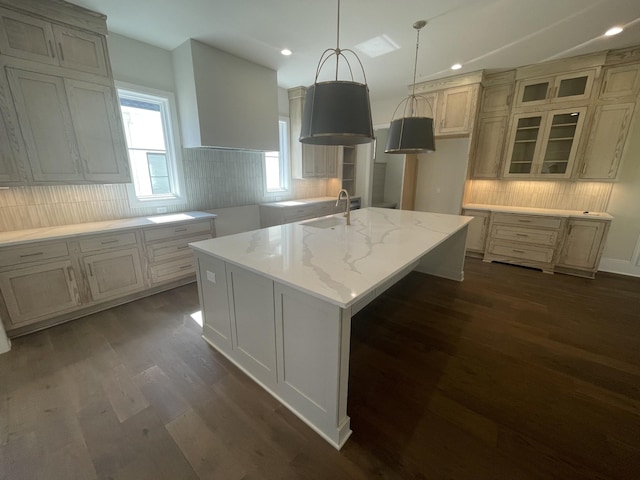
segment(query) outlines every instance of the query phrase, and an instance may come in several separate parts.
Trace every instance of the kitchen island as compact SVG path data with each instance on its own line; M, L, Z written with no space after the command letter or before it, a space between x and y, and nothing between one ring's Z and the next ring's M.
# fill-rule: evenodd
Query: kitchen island
M346 225L341 214L191 243L196 256L199 294L202 311L204 339L262 386L334 446L340 449L351 433L350 420L346 411L347 399L351 317L388 288L413 270L462 282L467 226L473 217L375 208L352 211L350 227Z

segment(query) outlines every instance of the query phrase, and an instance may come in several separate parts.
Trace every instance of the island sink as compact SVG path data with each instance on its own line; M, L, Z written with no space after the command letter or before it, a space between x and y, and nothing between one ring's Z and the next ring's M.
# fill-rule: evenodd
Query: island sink
M337 228L346 224L345 217L326 217L309 221L283 225L191 243L195 254L198 286L203 322L203 338L335 447L340 449L351 435L350 419L347 413L351 317L391 286L413 270L462 282L467 225L473 217L366 207L352 212L353 220L351 227ZM328 228L336 229L329 235Z
M301 225L311 227L317 228L324 229L334 228L338 226L346 226L346 220L344 217L328 216L301 222Z

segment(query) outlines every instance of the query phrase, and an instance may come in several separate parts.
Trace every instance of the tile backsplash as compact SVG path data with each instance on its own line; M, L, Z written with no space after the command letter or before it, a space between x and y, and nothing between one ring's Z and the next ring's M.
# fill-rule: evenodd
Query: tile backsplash
M73 185L21 187L0 190L0 232L124 218L157 214L156 208L130 208L126 187L123 183L100 185ZM189 197L186 204L167 207L168 213L191 210L205 210L252 204L277 200L265 196L263 186L262 154L258 152L206 149L184 149L183 156L185 187ZM276 199L278 200L323 196L327 193L327 180L293 180L291 192Z
M600 211L606 211L609 200L613 187L613 183L595 182L528 181L482 180L467 180L465 190L464 203L543 208L556 209Z

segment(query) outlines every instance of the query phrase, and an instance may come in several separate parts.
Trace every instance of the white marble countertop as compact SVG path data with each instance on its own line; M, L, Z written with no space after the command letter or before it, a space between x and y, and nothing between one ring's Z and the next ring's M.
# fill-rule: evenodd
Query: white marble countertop
M163 215L120 219L106 221L85 223L5 232L0 232L0 247L3 247L39 241L72 237L80 235L89 235L109 232L110 231L162 225L172 223L177 223L199 219L215 218L216 214L194 211Z
M351 211L351 226L341 225L331 228L318 228L307 225L317 219L277 226L239 234L191 243L193 249L245 268L344 308L349 306L411 264L470 222L473 217L379 208L368 208ZM343 219L342 213L320 218L327 219Z
M283 201L268 203L263 203L259 205L270 207L292 207L298 206L309 205L315 203L319 203L332 201L335 202L338 198L334 196L326 196L322 197L316 197L299 199L295 199ZM361 198L358 196L354 196L350 199L356 199Z
M485 210L497 212L531 214L549 216L554 216L572 218L595 218L605 220L612 220L614 217L605 212L596 212L588 211L588 212L572 210L550 209L527 207L518 207L497 205L479 204L466 204L461 208L466 209Z

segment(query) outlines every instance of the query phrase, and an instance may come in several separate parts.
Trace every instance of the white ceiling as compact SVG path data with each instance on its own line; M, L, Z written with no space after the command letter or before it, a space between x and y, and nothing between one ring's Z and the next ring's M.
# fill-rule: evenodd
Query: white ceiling
M372 99L403 97L412 78L416 36L412 24L424 18L429 23L420 33L420 52L418 64L418 81L453 75L449 67L455 62L463 63L463 69L456 73L488 69L503 69L597 51L640 45L640 0L341 0L340 48L349 48L384 33L402 48L374 59L360 53ZM336 48L336 25L337 1L311 0L70 0L74 3L107 15L110 31L170 50L191 38L277 70L279 86L286 88L313 83L318 60L325 48ZM613 25L626 26L625 32L613 37L603 37L603 32ZM325 66L323 74L334 75L336 66L332 63ZM287 46L294 54L286 58L278 52Z

